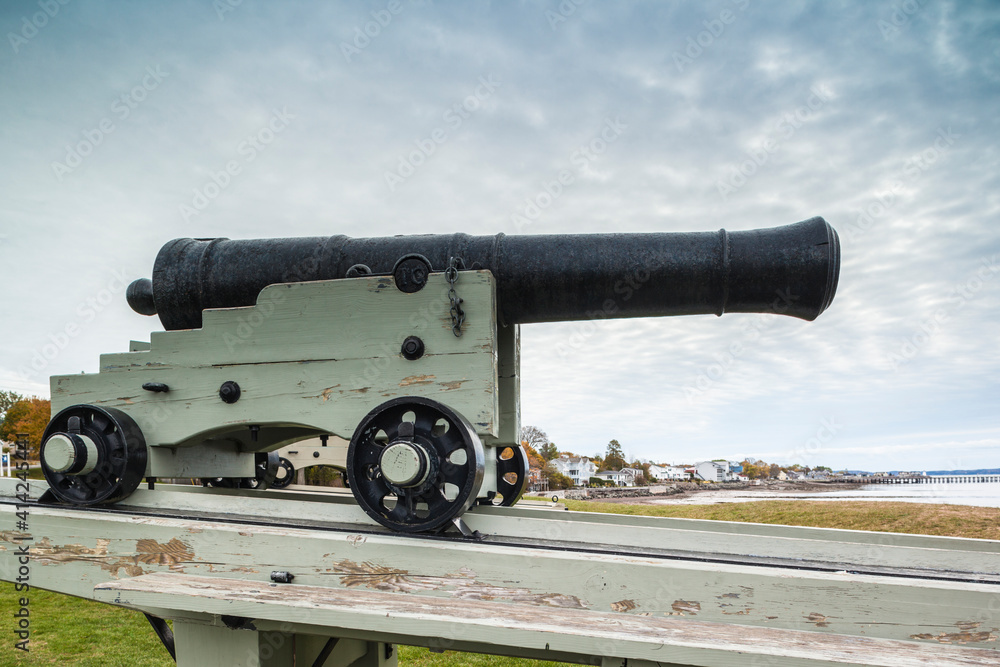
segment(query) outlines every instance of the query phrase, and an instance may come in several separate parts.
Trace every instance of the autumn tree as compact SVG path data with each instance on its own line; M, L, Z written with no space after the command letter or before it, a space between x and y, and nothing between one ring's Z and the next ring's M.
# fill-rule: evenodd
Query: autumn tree
M16 403L24 399L25 397L12 391L0 390L0 420L3 419L8 409Z
M605 455L603 459L603 469L616 471L626 467L626 463L623 451L621 445L617 440L613 439L608 443Z
M643 462L637 459L628 466L639 471L634 483L638 486L645 486L649 484L653 478L649 471L650 466L650 462Z
M542 469L545 467L546 462L536 449L526 442L522 440L522 446L526 453L529 464L529 468Z
M771 464L769 468L769 476L776 479L781 471L781 467L777 464Z
M0 438L12 442L16 440L18 434L27 434L29 458L37 459L42 435L50 419L51 408L49 400L33 397L21 399L13 403L4 413L3 420L0 424Z
M758 460L752 463L745 459L741 464L743 468L743 474L750 479L766 479L769 475L769 466L766 462Z

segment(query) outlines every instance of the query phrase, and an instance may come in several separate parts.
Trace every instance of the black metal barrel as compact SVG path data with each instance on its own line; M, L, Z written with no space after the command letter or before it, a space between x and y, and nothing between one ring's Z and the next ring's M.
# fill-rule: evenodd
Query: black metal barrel
M390 274L399 258L415 253L426 257L434 271L445 271L451 257L460 258L465 268L490 270L496 278L501 320L504 324L583 320L587 319L712 314L731 312L778 313L812 321L829 306L836 292L840 264L838 235L828 223L818 217L799 223L773 228L733 232L601 234L571 235L470 236L465 234L351 238L344 236L248 240L208 239L176 239L164 245L156 258L152 280L138 280L129 287L127 298L134 311L149 315L158 314L166 330L200 328L204 309L254 305L259 292L269 284L344 278L353 265L364 264L376 274Z

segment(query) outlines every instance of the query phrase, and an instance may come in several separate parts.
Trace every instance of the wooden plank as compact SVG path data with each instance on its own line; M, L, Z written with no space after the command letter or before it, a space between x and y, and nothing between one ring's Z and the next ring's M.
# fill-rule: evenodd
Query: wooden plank
M303 585L393 592L439 600L459 599L528 604L546 608L574 608L628 616L679 617L751 627L766 627L939 643L962 640L972 647L993 648L998 642L994 609L999 588L995 585L796 569L806 562L790 567L671 560L645 555L588 551L584 542L573 551L508 546L491 539L477 541L396 535L374 527L355 504L341 500L316 503L350 520L341 526L286 526L281 517L294 520L305 503L201 491L177 496L206 503L232 503L240 512L198 519L191 510L173 510L189 519L32 506L32 586L83 596L92 595L93 586L110 578L166 572L266 581L272 570L290 570ZM14 550L20 534L0 532L0 550ZM10 559L0 558L0 578L9 580L15 573ZM0 503L0 519L15 510L15 504ZM150 498L161 492L157 491L136 494ZM270 525L256 525L250 520L267 521Z
M545 541L549 546L588 547L599 544L617 551L641 548L691 555L710 554L719 559L749 556L841 565L843 570L870 567L925 569L931 575L948 573L956 575L982 573L994 578L1000 575L1000 541L817 528L632 516L562 511L545 504L533 505L523 502L512 508L478 506L464 516L471 527L501 541ZM146 509L166 508L180 512L208 512L238 516L287 516L303 521L358 525L359 529L385 532L366 516L348 492L333 494L319 488L261 492L224 490L160 484L151 492L142 487L116 507ZM17 480L0 478L0 496L14 497ZM43 481L31 481L32 497L39 498L47 487Z
M465 599L429 600L418 596L362 590L336 590L317 586L265 584L240 580L173 574L152 574L121 581L104 582L95 587L95 597L103 602L134 608L184 609L204 613L283 621L292 609L301 623L345 630L383 631L411 637L414 643L424 644L430 639L459 639L466 643L491 645L495 651L507 646L531 646L561 652L698 665L745 665L747 655L762 656L772 665L874 665L888 667L950 667L997 664L997 652L863 637L844 637L817 632L744 627L693 620L618 615L564 608L543 608L515 603L502 605Z

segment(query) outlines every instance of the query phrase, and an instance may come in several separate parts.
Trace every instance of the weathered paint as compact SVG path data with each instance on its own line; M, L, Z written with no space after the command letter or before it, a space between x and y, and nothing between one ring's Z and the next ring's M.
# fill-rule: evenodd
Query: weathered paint
M254 619L256 628L265 629L267 621L295 618L291 630L304 626L334 628L340 637L380 636L407 643L493 653L553 657L583 662L603 657L629 660L628 664L689 665L732 667L759 664L777 667L874 665L880 667L966 667L996 664L997 651L864 637L845 637L823 632L740 626L682 618L659 618L576 609L548 608L519 604L486 604L478 600L437 600L417 595L299 585L280 585L174 574L153 575L99 585L94 593L99 599L128 607L168 609L177 604L208 619L221 613Z
M323 595L399 595L422 608L445 610L457 603L481 605L480 613L499 619L529 608L552 614L575 611L596 624L649 622L648 632L659 631L663 621L718 624L728 636L759 636L765 629L828 638L829 646L853 646L862 638L900 642L896 656L907 646L931 647L925 661L898 664L996 664L998 629L993 610L999 589L994 583L922 578L912 574L885 576L854 571L878 555L889 561L906 554L913 566L946 578L970 564L989 575L996 542L911 536L907 543L886 545L874 554L863 533L768 526L720 525L637 517L599 517L542 508L543 504L511 508L478 507L465 516L471 527L484 531L483 541L404 536L381 530L343 494L295 491L254 493L158 485L156 491L138 490L116 513L32 505L32 585L85 597L100 597L93 589L115 579L157 574L220 579L243 582L263 591L272 570L292 571L296 582L281 590L320 589ZM726 535L729 562L676 558L676 545L712 539L713 535ZM240 614L260 621L261 616L298 623L291 607L247 607ZM669 654L693 660L690 664L741 665L712 650L694 651ZM1 481L0 521L13 522L15 484ZM843 571L810 570L809 557L819 554L818 564L855 560ZM503 543L523 533L542 539L537 548ZM8 530L0 533L0 548L10 551L23 534ZM17 573L7 555L0 559L0 578L10 580ZM519 655L540 648L526 639L509 649ZM158 509L193 517L185 520L141 513ZM613 552L600 550L610 533L619 538ZM547 633L565 637L566 629L554 621ZM199 612L185 607L171 612L182 618ZM142 604L153 610L161 603L150 598ZM428 628L443 617L429 612ZM33 498L45 486L32 482ZM812 658L816 665L865 663L825 662ZM477 623L460 621L463 633ZM597 640L587 645L600 654ZM656 658L640 651L632 657ZM933 661L942 654L952 662ZM490 642L477 640L480 651Z

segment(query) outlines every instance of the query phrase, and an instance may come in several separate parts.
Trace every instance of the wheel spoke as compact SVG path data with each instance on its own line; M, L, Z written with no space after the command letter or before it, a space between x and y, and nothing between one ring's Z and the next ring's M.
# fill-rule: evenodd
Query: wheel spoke
M452 484L462 489L469 475L469 465L456 465L452 464L448 466L442 466L440 477L442 481Z

